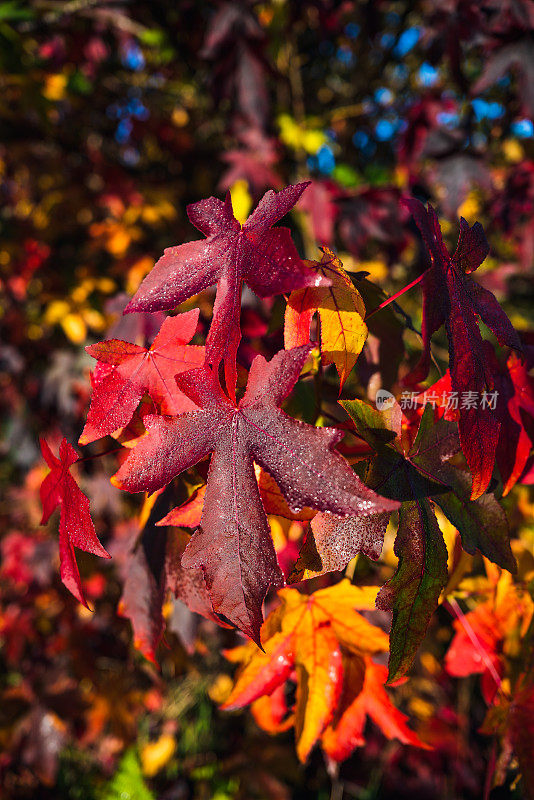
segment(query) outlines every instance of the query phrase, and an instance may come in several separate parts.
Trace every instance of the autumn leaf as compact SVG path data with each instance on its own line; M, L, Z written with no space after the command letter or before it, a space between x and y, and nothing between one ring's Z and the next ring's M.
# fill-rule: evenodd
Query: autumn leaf
M464 548L471 554L478 549L486 556L507 569L515 571L515 560L511 551L508 526L504 512L492 495L485 495L475 501L469 500L469 477L464 473L446 462L459 451L458 434L454 423L442 419L435 422L431 404L427 403L412 443L403 441L401 408L396 403L384 411L378 411L362 401L354 400L341 403L350 416L358 433L376 452L364 472L364 483L384 495L402 501L399 517L399 525L394 550L399 559L397 572L379 595L378 602L381 608L394 611L390 640L390 681L395 680L407 671L424 636L429 622L437 606L439 596L447 581L447 550L431 502L439 506L446 516L460 532Z
M453 389L459 393L476 391L478 398L492 390L494 382L491 370L484 356L484 345L477 320L478 316L495 335L500 343L521 352L521 345L518 335L492 293L482 287L469 277L487 256L489 249L482 226L478 223L470 227L464 218L460 218L460 234L456 250L452 258L445 247L436 213L430 204L427 210L419 200L403 200L411 212L419 228L433 265L425 272L421 282L423 293L423 313L422 330L424 350L420 360L409 379L415 383L423 380L428 373L430 362L430 345L432 334L445 324L449 344L451 380ZM459 418L460 442L473 478L471 498L476 499L484 492L492 475L501 424L489 407L479 404L478 407L460 407Z
M186 568L181 565L182 556L190 540L190 536L183 531L167 531L166 565L165 563L167 587L172 591L175 598L185 604L189 610L215 622L222 627L231 627L216 614L213 608L202 568Z
M234 659L232 650L228 655L233 660L247 660L228 699L222 707L227 710L243 707L264 697L271 697L290 678L297 682L294 715L288 718L294 724L298 758L304 762L319 739L328 735L329 727L339 715L340 699L352 692L351 703L363 688L363 680L354 681L352 665L359 665L361 678L375 667L367 656L387 649L387 635L355 610L372 610L376 597L376 587L353 587L347 579L335 585L306 596L292 589L282 589L279 594L282 604L272 612L263 625L261 638L264 651L238 650ZM277 700L277 712L272 707L257 709L255 717L261 725L264 719L272 730L284 729L284 709ZM355 746L363 742L345 741L345 751L339 760L347 757ZM406 740L410 732L414 744L416 736L406 728ZM394 707L385 705L384 711Z
M488 580L481 588L483 594L475 608L465 614L459 609L454 624L455 634L446 655L445 668L450 675L461 677L474 674L482 674L482 691L487 703L491 704L500 685L505 666L506 655L509 650L513 652L519 642L525 639L534 615L534 603L528 591L514 584L511 575L502 570L495 584Z
M79 459L76 452L64 437L59 448L59 458L55 457L44 439L40 440L42 455L51 470L41 485L40 494L43 511L41 524L46 524L56 507L60 505L59 543L61 579L65 585L80 602L87 606L74 553L74 547L105 558L111 557L98 541L89 510L89 500L79 488L68 469Z
M181 530L162 530L157 521L164 509L169 508L172 486L145 498L139 519L139 532L127 556L123 577L123 588L118 609L120 615L130 620L134 636L134 646L150 661L156 665L156 650L165 630L163 607L167 592L171 591L176 599L184 603L190 611L201 615L223 627L230 627L213 610L203 574L201 569L185 569L179 563L191 536Z
M342 405L349 413L358 433L369 441L378 436L386 438L395 432L396 437L382 446L379 440L375 441L376 456L371 460L364 476L365 483L383 495L406 501L430 496L460 533L464 549L471 555L478 551L498 565L512 572L517 569L510 545L510 531L504 511L493 495L487 494L473 501L469 491L470 480L469 473L448 463L450 458L459 453L460 447L456 425L444 418L434 422L434 414L430 402L426 406L415 438L407 453L397 433L398 428L388 432L387 412L380 412L360 401L343 401Z
M155 528L154 523L160 514L162 507L168 507L169 500L165 493L159 492L146 499L142 507L139 522L139 533L127 557L122 592L118 607L119 615L130 620L134 636L134 645L151 663L156 664L156 649L163 635L165 627L162 609L165 596L166 582L165 574L166 532Z
M379 559L383 547L384 537L390 516L390 512L381 512L364 516L351 515L342 517L326 512L318 512L311 521L311 529L307 531L306 538L294 567L288 579L288 583L294 583L330 572L344 569L351 560L361 552L373 560Z
M496 462L504 485L503 494L507 495L522 474L533 446L531 437L534 414L534 379L528 373L528 365L512 352L504 364L499 363L490 342L484 342L484 351L486 362L491 370L494 381L494 413L500 424L500 428L496 454ZM432 397L440 413L450 419L456 418L458 411L448 408L447 399L451 396L452 388L450 373L448 370L442 378L426 390L425 394ZM417 401L423 402L421 394Z
M291 293L286 308L284 334L285 347L289 348L306 344L310 337L310 327L314 314L318 312L321 325L321 352L323 363L335 365L340 377L341 389L354 366L367 338L367 327L364 321L365 307L362 298L344 269L341 262L329 248L323 247L323 256L320 262L308 262L322 275L330 281L330 286L310 287L297 290Z
M183 567L203 568L214 610L224 615L257 642L262 618L261 605L269 586L280 586L284 581L276 557L254 470L254 461L270 473L294 510L308 506L342 515L371 513L395 508L397 503L382 499L363 485L344 460L333 448L343 435L339 430L313 427L288 417L278 407L294 386L310 350L310 345L288 351L280 351L269 363L260 355L252 363L245 395L237 408L224 394L214 374L206 367L177 375L178 385L201 409L174 418L146 417L147 435L141 440L114 478L115 485L130 491L154 491L164 486L175 476L213 452L200 525L182 557Z
M393 577L381 590L377 599L377 608L394 611L390 638L389 683L401 677L410 667L418 648L425 635L429 622L437 606L440 594L447 581L447 549L433 510L428 500L403 502L399 514L399 524L394 549L399 561L398 567Z
M195 489L187 501L172 510L155 524L161 526L169 525L180 527L196 528L200 524L206 491L206 484Z
M86 424L79 440L79 444L87 444L126 426L130 421L145 392L150 395L161 414L176 414L191 410L196 406L177 388L174 376L179 373L201 365L204 360L204 347L186 345L194 334L198 323L199 309L194 309L189 312L165 319L152 345L149 349L116 338L87 346L86 351L98 361L93 378L93 394Z
M383 665L375 664L368 655L363 659L352 657L344 661L345 675L344 688L334 719L324 732L321 739L321 746L328 757L337 762L345 760L357 746L365 745L364 731L367 717L371 719L387 739L398 739L401 743L427 749L427 747L407 725L408 718L394 706L384 686L388 671Z
M287 292L297 288L324 284L325 280L303 263L298 254L288 229L282 227L271 229L273 225L291 210L308 184L302 183L287 187L278 194L271 190L266 193L255 210L242 226L235 218L229 193L224 202L213 197L188 206L188 218L207 238L167 249L127 306L124 312L168 310L217 282L217 291L212 322L206 342L206 356L209 364L215 367L224 360L227 390L234 394L236 373L235 358L241 335L239 324L241 285L243 280L261 297Z

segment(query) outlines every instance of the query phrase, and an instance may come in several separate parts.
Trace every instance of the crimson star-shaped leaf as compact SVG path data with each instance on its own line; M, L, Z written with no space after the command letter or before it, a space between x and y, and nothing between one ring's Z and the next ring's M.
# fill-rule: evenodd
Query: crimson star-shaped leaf
M427 210L419 200L409 199L403 201L414 217L430 255L432 266L425 272L421 283L423 290L423 309L422 330L424 350L419 363L410 377L413 382L423 381L430 368L430 337L445 324L449 345L452 388L457 392L475 392L479 398L493 388L493 375L485 359L483 340L477 320L478 316L491 329L500 343L521 352L521 344L517 333L493 294L468 277L486 258L489 248L482 226L476 222L471 228L464 218L460 218L460 234L456 250L451 258L444 244L437 216L431 205ZM477 407L460 408L459 427L461 446L473 476L472 499L479 497L486 489L492 474L499 435L500 423L490 408L478 402Z
M217 291L212 322L206 343L208 364L216 366L224 359L226 382L230 393L234 392L236 371L235 358L241 335L239 323L241 286L243 279L261 298L309 286L324 285L328 282L305 265L299 256L288 229L283 227L272 229L273 225L291 210L309 183L305 182L287 187L278 193L271 190L266 193L250 216L242 226L234 217L230 195L223 201L212 197L188 206L187 211L190 220L207 238L167 248L125 309L125 313L170 309L217 282Z
M61 566L60 571L62 580L65 585L80 602L87 605L83 592L78 568L75 559L74 546L92 554L107 558L111 558L98 540L89 511L89 500L79 488L68 469L78 460L77 452L64 438L59 446L59 459L53 454L45 439L40 440L42 454L51 471L44 480L40 489L40 494L43 511L41 524L46 524L56 507L60 505L59 546Z
M269 587L283 585L283 576L277 561L254 470L254 461L273 477L293 510L307 506L341 515L355 514L366 515L399 507L397 502L381 498L364 486L342 457L332 449L343 435L337 429L317 428L288 417L279 407L296 382L311 348L307 345L288 351L281 351L268 363L261 355L255 358L250 371L246 393L237 407L224 394L213 372L205 367L177 375L177 384L200 408L175 418L147 417L145 423L148 431L113 479L115 485L132 492L155 491L168 483L172 478L213 452L200 524L183 554L182 567L203 568L214 611L223 615L257 642L262 619L261 606Z
M196 330L199 313L197 308L189 312L165 319L150 349L117 339L106 340L86 347L86 351L98 361L93 378L93 394L85 427L79 440L79 444L87 444L127 425L146 391L163 414L179 414L193 409L195 404L178 389L174 376L178 373L200 365L204 360L204 347L187 345Z

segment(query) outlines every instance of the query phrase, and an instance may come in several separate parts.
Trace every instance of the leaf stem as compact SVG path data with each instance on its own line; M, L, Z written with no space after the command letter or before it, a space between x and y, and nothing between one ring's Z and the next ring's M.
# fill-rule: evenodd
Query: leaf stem
M105 456L111 454L118 452L124 448L121 445L120 447L111 449L104 452L86 456L78 459L77 463L84 462Z
M400 290L390 297L385 300L378 306L366 315L365 321L368 319L380 310L396 300L397 299L414 286L421 282L427 272L425 271L409 284Z

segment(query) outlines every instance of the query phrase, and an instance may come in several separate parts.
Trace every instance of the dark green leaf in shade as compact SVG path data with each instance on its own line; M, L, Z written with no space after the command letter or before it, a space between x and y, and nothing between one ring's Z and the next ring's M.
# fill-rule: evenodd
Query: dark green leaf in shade
M399 513L399 525L394 551L399 559L398 567L393 577L381 590L377 598L377 607L383 610L393 610L393 618L390 636L390 654L388 682L392 682L405 674L411 665L437 605L440 593L447 581L447 550L430 501L422 499L417 501L404 502Z

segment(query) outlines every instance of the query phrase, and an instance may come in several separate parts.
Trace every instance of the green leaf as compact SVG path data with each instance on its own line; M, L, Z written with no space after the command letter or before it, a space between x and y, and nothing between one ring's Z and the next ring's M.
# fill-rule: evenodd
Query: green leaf
M359 436L367 442L374 450L381 451L389 443L393 441L400 435L402 412L400 407L396 402L390 409L379 411L363 401L356 399L351 401L343 400L341 404L351 418Z
M470 500L471 480L469 474L445 464L439 469L439 476L452 487L452 491L436 498L435 501L449 520L459 531L464 550L473 555L477 550L497 565L514 573L518 569L511 549L509 527L505 512L493 495L484 494L474 501Z
M29 8L23 8L18 0L6 0L8 1L0 4L0 21L9 21L13 22L18 21L24 21L33 19L35 15L33 10Z
M420 472L400 454L391 449L383 449L372 461L364 478L365 484L384 497L401 501L409 501L436 495L448 491L449 487L435 481Z
M115 774L104 790L102 796L102 800L155 800L154 796L145 784L142 773L140 764L135 749L131 749L126 752L121 761Z
M447 580L447 550L433 510L429 501L423 500L402 503L399 515L399 525L394 551L400 561L395 574L379 592L376 603L377 608L394 611L390 637L390 653L388 683L397 680L408 670L423 639L431 617L437 606L439 596Z

